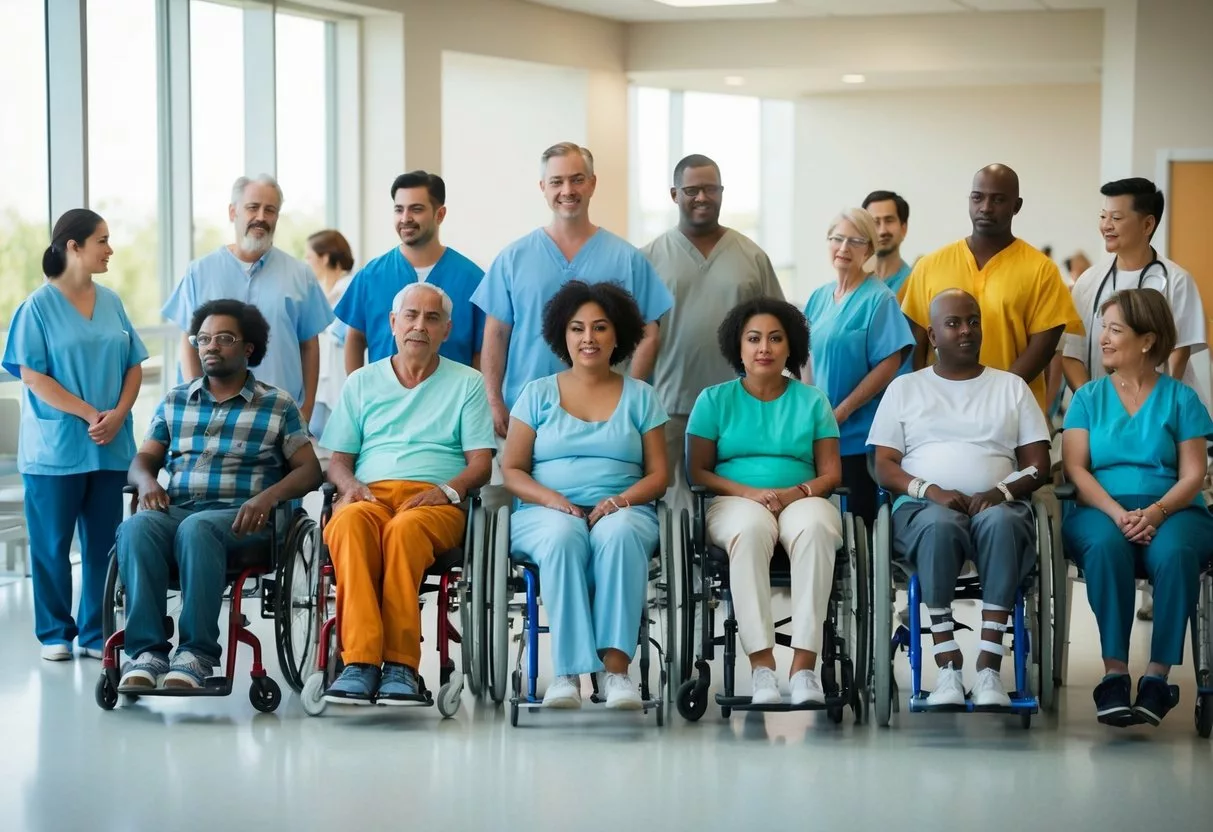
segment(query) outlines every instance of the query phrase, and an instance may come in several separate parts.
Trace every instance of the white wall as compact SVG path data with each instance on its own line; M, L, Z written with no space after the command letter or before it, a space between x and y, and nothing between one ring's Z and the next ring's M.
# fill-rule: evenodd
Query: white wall
M842 207L858 205L871 189L892 189L905 196L911 206L910 231L902 252L909 260L970 233L966 199L973 174L987 163L1006 162L1019 173L1024 206L1015 223L1016 235L1037 246L1051 244L1059 261L1080 247L1090 255L1103 252L1097 230L1100 147L1100 89L1092 85L1068 86L981 88L818 96L801 99L797 104L795 167L797 236L796 246L797 278L792 297L800 301L817 286L834 278L826 259L824 238L830 218Z
M445 51L442 61L442 174L447 185L447 214L442 233L444 242L487 268L496 253L511 241L550 220L551 214L539 189L539 158L543 150L561 140L587 144L589 73L583 70Z

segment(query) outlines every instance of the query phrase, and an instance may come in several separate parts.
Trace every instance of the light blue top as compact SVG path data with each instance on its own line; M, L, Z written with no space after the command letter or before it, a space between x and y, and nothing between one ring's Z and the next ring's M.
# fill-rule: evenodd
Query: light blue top
M193 312L205 302L220 299L234 299L256 306L271 326L268 349L261 363L254 369L258 380L284 390L302 405L305 392L299 344L320 334L334 319L332 309L317 279L307 265L276 248L269 251L249 269L224 246L190 264L186 273L162 309L163 316L188 332Z
M1162 374L1136 414L1130 417L1115 389L1110 376L1086 384L1075 393L1064 421L1064 429L1083 429L1089 433L1090 470L1100 485L1112 497L1140 496L1161 497L1176 484L1178 477L1178 444L1198 437L1213 438L1213 422L1194 389L1168 376ZM1192 503L1203 506L1203 495L1197 494Z
M118 404L127 371L147 359L148 352L128 317L117 293L96 283L96 302L91 320L83 317L57 287L46 282L27 297L13 315L3 359L4 370L19 378L22 366L51 377L66 390L101 411L111 410ZM102 470L127 470L134 455L133 421L129 413L121 430L108 445L97 445L88 435L88 424L76 416L55 409L23 385L23 403L19 439L18 470L23 474L44 475L67 475Z
M335 309L336 316L349 326L364 333L367 341L369 362L374 362L396 354L396 343L390 327L390 315L394 298L404 288L418 281L418 274L398 247L368 262L356 275ZM479 285L484 273L479 266L455 250L446 248L425 281L440 288L452 299L452 333L439 349L439 354L465 365L471 365L473 356L481 350L484 326L484 313L471 302L473 293Z
M526 384L510 415L532 428L536 434L533 448L531 476L540 484L560 493L575 506L594 506L605 498L620 494L644 477L643 434L668 422L668 416L653 388L645 382L625 376L621 398L611 417L604 422L585 422L569 414L561 405L557 375L551 375ZM515 500L516 509L533 507Z
M911 331L894 294L878 279L870 277L836 303L834 297L835 283L824 285L813 292L804 311L810 330L811 357L814 384L825 392L833 409L843 402L878 363L915 343ZM883 391L853 413L839 427L841 456L866 454L866 440Z
M639 250L605 229L599 228L570 262L541 227L509 245L495 259L471 300L485 312L512 327L503 386L503 399L511 410L525 384L565 369L542 338L542 317L546 302L569 280L577 279L589 283L615 281L633 295L646 322L657 321L673 304L672 297L649 262Z
M884 280L885 285L892 291L894 295L898 294L912 272L912 264L904 261L899 270Z
M752 396L739 379L706 388L698 398L688 419L687 433L716 443L716 475L753 488L789 488L816 478L814 443L818 440L839 437L839 431L826 395L815 387L790 378L783 396L767 403Z
M438 484L447 482L466 468L465 451L497 448L483 378L478 371L442 357L434 373L411 390L401 385L388 357L359 369L348 377L319 444L333 451L356 455L355 477L366 484L387 480L408 480Z

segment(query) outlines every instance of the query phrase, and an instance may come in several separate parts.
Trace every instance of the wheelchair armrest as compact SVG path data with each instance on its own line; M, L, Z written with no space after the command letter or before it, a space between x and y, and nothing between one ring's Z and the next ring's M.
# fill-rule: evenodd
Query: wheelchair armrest
M132 485L128 484L123 486L122 491L123 495L137 495L138 489Z
M832 494L838 496L848 496L851 494L851 490L846 486L841 485L833 490Z
M1053 491L1059 501L1071 500L1072 501L1077 499L1077 491L1075 485L1067 482L1056 486Z
M691 485L690 488L692 494L695 495L702 494L711 496L710 493L706 487L701 485Z
M328 504L332 502L336 494L336 486L330 482L324 482L320 488L325 504Z

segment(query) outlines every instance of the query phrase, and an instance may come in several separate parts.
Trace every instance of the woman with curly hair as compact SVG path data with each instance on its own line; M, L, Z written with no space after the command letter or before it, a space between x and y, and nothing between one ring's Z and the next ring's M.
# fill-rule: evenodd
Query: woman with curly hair
M690 481L714 493L705 518L710 542L728 551L730 583L741 642L753 669L753 704L774 704L781 701L773 651L775 640L770 598L769 568L776 544L782 544L791 563L792 624L791 644L794 654L790 672L791 704L824 703L824 692L815 670L833 578L835 553L841 542L841 516L827 498L842 480L838 426L825 393L798 380L809 355L809 332L804 315L791 304L766 297L742 303L729 312L718 330L719 349L741 378L705 389L698 397L688 421Z
M647 588L648 564L658 541L658 521L653 503L665 493L668 477L664 430L668 416L650 385L611 369L631 357L644 334L645 322L634 298L617 284L570 281L546 304L543 320L543 340L569 369L528 383L512 409L502 464L506 487L516 498L511 527L511 554L538 565L551 634L554 680L544 695L545 707L576 708L581 706L580 675L605 670L603 684L608 708L640 708L642 703L635 684L628 676Z

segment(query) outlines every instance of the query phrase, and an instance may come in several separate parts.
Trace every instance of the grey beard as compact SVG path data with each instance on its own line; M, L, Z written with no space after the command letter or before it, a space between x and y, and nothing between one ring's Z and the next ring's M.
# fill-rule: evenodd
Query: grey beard
M259 239L247 233L241 236L238 243L240 250L247 253L262 254L269 251L273 246L273 234L272 232Z

